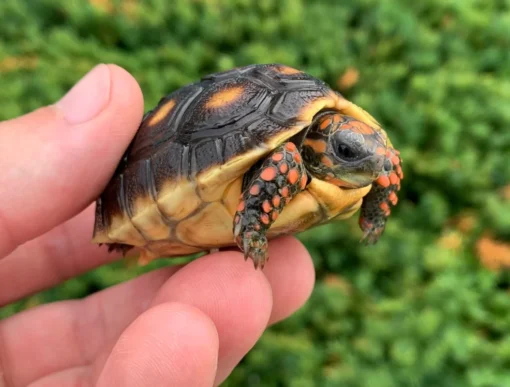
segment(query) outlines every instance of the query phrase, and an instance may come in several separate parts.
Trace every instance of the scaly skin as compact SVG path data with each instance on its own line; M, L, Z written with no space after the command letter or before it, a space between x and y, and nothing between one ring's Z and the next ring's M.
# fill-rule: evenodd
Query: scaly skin
M265 159L260 167L252 170L246 176L248 183L243 193L234 218L234 234L236 242L245 255L245 259L249 258L253 260L255 268L263 267L268 258L268 242L266 236L267 231L286 205L294 197L306 187L308 180L306 170L303 164L301 156L294 143L288 142L277 148Z
M387 151L385 164L385 171L374 183L372 188L363 201L359 222L360 227L364 233L361 241L370 244L375 244L383 233L387 220L391 213L391 206L395 206L398 202L398 198L396 194L400 189L400 182L404 177L401 165L401 159L397 150L390 148Z

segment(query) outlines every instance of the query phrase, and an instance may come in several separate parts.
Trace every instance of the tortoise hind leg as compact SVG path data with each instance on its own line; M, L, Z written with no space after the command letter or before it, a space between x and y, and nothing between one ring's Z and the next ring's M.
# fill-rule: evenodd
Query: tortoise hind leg
M245 259L249 258L253 260L255 268L263 267L268 258L268 244L266 233L286 204L307 186L308 177L299 152L291 141L275 149L266 159L251 168L244 177L243 192L234 219L234 236L237 244L244 253Z
M385 174L381 175L374 183L370 191L363 200L359 221L359 224L364 233L361 241L370 244L375 244L383 233L386 225L387 220L391 213L390 206L394 206L398 203L398 198L396 194L400 189L400 181L404 178L401 166L401 161L398 151L391 149L387 153L387 158L385 164Z

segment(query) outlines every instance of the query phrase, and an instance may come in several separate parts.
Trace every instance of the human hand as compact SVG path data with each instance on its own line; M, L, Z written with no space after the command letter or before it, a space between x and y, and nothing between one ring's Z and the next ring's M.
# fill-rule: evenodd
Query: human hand
M307 300L313 287L314 273L310 257L302 245L292 237L285 237L270 243L271 259L263 271L255 270L251 262L245 262L241 253L230 251L207 255L184 266L160 269L82 299L59 302L30 309L0 322L0 386L162 386L212 386L221 383L260 337L266 327L289 316ZM120 257L90 243L94 212L92 203L104 187L137 129L143 113L143 98L137 82L126 72L114 65L100 65L93 70L57 104L0 124L0 258L0 302L0 306L47 288Z

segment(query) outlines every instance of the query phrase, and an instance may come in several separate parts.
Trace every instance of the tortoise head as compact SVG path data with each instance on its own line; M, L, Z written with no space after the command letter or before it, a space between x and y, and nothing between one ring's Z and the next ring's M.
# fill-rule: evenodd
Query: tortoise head
M392 165L388 157L386 140L381 136L377 130L363 122L336 112L326 112L317 116L311 125L303 144L302 154L309 172L316 177L342 187L358 188L369 185L381 175L390 173Z

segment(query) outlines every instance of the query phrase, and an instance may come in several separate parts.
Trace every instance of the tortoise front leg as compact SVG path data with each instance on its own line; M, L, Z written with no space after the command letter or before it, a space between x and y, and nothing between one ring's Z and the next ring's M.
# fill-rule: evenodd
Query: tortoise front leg
M300 154L294 143L288 142L276 148L265 160L250 169L244 177L243 192L234 219L234 235L236 243L244 254L246 260L249 256L253 261L255 268L263 267L268 258L268 244L266 233L286 205L295 196L306 187L308 180L307 174Z
M378 178L374 183L370 191L363 200L359 221L359 224L364 233L362 240L368 244L373 244L377 242L384 231L387 220L391 213L391 206L395 206L398 202L398 198L396 194L400 189L400 182L404 177L401 165L401 159L397 150L391 149L387 151L385 165L385 173Z

